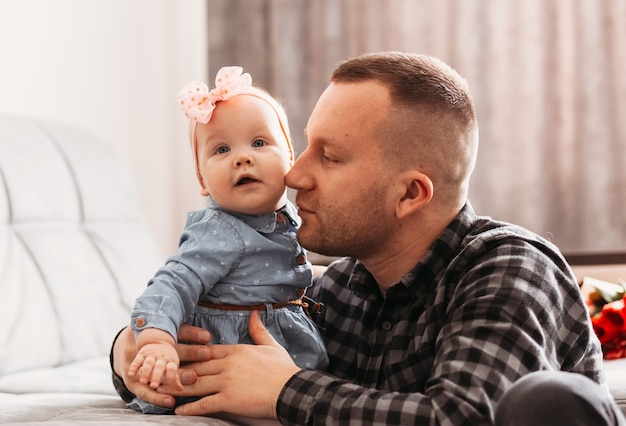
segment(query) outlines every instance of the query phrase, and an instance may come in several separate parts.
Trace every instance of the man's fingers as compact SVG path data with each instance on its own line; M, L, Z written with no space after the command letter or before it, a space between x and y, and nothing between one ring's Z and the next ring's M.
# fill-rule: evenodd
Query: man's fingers
M214 349L223 345L205 346L209 342L211 337L209 332L200 328L186 324L180 327L178 338L179 341L189 342L192 344L177 344L176 349L181 361L185 363L201 362L216 358L220 358L224 356L221 352ZM280 346L265 328L257 311L253 311L251 315L249 325L249 330L253 341L257 344Z
M210 333L205 329L187 324L183 324L180 328L178 334L178 341L186 342L204 345L208 343L211 339Z
M139 382L128 382L128 389L135 395L139 398L147 402L157 405L167 407L173 407L175 402L174 398L170 394L164 393L160 393L152 389L145 385L139 384Z
M280 346L267 330L263 324L261 320L260 313L257 311L253 311L250 316L249 325L249 332L252 339L255 344L260 345Z
M205 380L202 386L203 393L209 395L197 400L180 406L175 409L176 415L203 415L220 413L220 417L226 413L230 413L225 418L230 418L238 424L270 424L270 420L259 420L263 419L276 419L275 406L277 402L273 399L267 404L264 388L245 396L241 395L242 387L228 385L228 379L223 383L219 379L203 377L198 380ZM243 393L249 393L249 389L243 389ZM279 422L271 422L272 425L279 425ZM198 395L197 391L189 395ZM250 423L251 418L257 419ZM215 377L220 378L220 374ZM235 412L237 415L232 416Z
M208 375L198 377L197 381L192 384L186 384L180 388L176 388L170 385L165 384L159 387L157 391L173 395L179 397L211 394L218 391L219 382L215 380L213 376Z
M182 368L179 369L179 374L180 380L183 385L191 385L195 383L197 379L197 374L194 370Z
M176 415L184 415L188 416L193 415L203 415L210 414L222 411L225 405L222 396L218 394L207 396L196 401L179 406L175 410Z
M178 339L179 342L188 342L188 344L176 344L176 350L181 362L192 362L205 361L209 359L209 354L206 350L206 344L210 342L211 336L209 332L199 327L184 324L179 328Z

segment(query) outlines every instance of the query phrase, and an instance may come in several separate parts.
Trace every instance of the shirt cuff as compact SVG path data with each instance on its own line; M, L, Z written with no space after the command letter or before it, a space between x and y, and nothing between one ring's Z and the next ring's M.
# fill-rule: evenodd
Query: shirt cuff
M278 419L283 424L311 424L313 412L319 420L319 416L324 417L329 413L330 407L330 399L324 400L324 392L329 388L332 383L336 383L338 379L326 373L315 370L301 370L290 378L284 387L278 399L276 409Z

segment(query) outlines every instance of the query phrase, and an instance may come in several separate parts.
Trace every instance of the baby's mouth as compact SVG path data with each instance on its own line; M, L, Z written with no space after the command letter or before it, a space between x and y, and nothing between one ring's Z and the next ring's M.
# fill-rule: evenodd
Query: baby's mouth
M250 177L245 177L241 179L236 183L236 186L239 186L252 183L258 182L259 181L255 179Z

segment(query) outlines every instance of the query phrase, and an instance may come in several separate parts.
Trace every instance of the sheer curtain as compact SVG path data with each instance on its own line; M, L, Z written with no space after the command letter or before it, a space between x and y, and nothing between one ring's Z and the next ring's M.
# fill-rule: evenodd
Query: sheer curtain
M432 54L449 63L468 79L476 103L481 132L479 158L469 195L476 212L521 224L549 238L567 252L626 250L626 52L626 3L622 0L495 0L209 0L208 13L210 81L221 66L239 64L252 73L253 80L281 99L287 108L298 152L306 145L302 132L308 116L336 64L346 58L370 51L401 50Z

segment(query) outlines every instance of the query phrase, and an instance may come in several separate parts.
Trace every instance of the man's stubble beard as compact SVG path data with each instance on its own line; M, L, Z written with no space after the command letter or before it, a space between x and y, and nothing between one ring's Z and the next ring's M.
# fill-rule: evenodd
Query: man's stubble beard
M380 203L381 197L373 192L380 194L384 191L381 187L377 191L369 191L368 200L360 199L359 205L368 206L367 210L356 207L352 204L344 208L334 208L322 217L316 215L314 221L307 222L304 218L302 225L298 231L297 236L300 243L306 249L325 256L350 257L361 259L370 257L375 253L379 253L383 244L389 237L389 229L385 227L386 223L385 215Z

